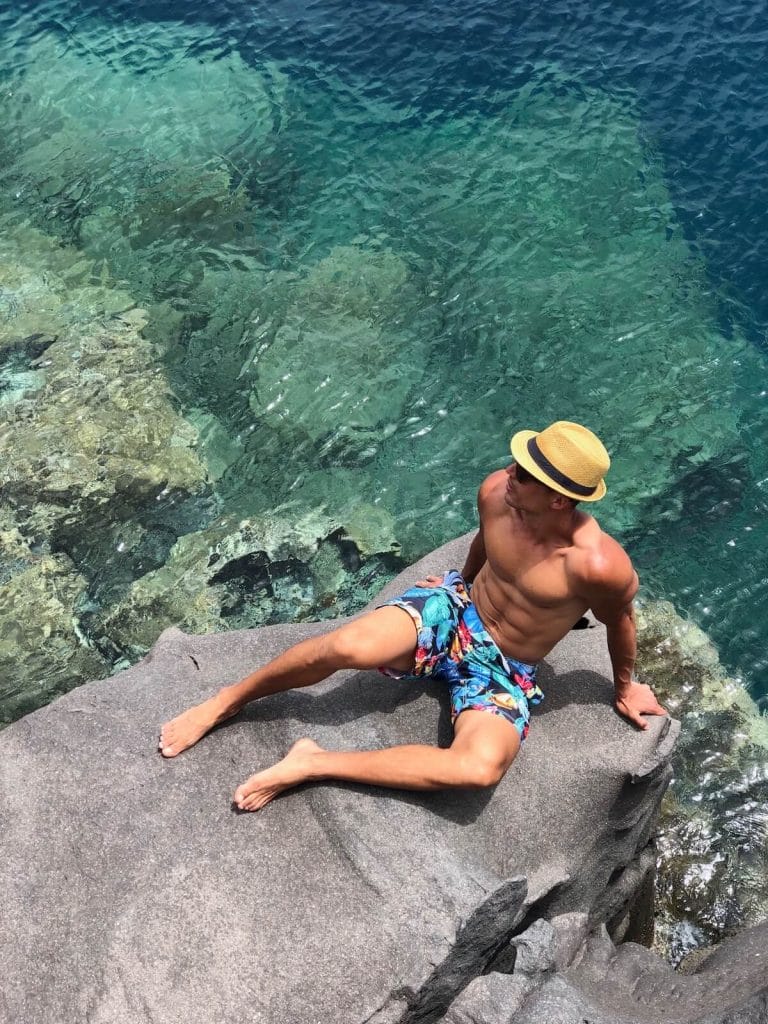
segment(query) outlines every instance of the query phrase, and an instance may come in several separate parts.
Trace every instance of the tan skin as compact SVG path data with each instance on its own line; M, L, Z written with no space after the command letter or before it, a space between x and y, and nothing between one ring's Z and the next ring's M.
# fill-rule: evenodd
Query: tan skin
M473 585L472 598L483 622L505 655L524 662L540 661L588 608L606 625L614 674L616 710L640 729L648 728L642 715L665 715L649 687L632 680L636 648L632 600L637 590L637 576L624 550L568 499L535 480L518 481L514 462L508 469L492 474L482 483L478 498L480 529L471 546L462 574ZM308 781L335 779L405 789L479 788L497 784L515 758L521 744L515 727L502 717L479 710L467 710L458 715L450 748L417 744L360 752L327 751L309 739L299 740L280 762L250 777L235 790L234 802L240 810L257 810L285 790ZM221 689L216 695L162 726L158 749L169 759L189 748L216 725L237 713L248 702L283 690L311 685L342 668L371 669L384 664L404 673L413 669L417 630L405 610L389 606L369 613L323 636L300 643L238 683ZM420 585L436 585L442 577L430 577Z

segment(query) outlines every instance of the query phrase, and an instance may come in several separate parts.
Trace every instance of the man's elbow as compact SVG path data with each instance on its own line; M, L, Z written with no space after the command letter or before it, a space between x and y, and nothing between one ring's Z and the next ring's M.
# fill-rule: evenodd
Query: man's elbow
M615 631L620 631L627 628L635 628L636 623L634 607L631 601L630 603L618 609L602 610L599 611L593 608L592 610L598 620L604 624L609 633Z

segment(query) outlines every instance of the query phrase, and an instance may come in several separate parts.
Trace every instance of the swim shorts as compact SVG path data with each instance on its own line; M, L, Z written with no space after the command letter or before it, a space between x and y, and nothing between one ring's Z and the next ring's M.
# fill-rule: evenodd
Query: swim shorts
M446 681L450 689L452 721L464 710L483 710L504 717L516 727L522 741L527 737L530 715L529 704L539 704L545 696L536 684L536 666L505 657L487 631L470 599L469 586L458 571L445 573L441 586L427 588L415 587L382 605L401 607L413 618L417 631L417 643L413 673L403 673L384 667L379 670L392 678L434 678Z

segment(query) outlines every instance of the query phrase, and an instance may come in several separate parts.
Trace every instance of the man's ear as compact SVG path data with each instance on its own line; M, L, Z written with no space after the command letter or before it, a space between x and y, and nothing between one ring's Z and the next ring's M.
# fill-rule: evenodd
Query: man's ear
M553 492L553 497L551 501L550 506L553 510L560 511L567 509L571 506L571 499L564 495L562 495L556 492Z

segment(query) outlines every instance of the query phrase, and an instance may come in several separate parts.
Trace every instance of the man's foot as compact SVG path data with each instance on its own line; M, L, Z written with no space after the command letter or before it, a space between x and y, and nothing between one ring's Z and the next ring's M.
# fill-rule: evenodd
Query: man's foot
M164 724L161 729L158 747L161 754L167 758L174 757L195 744L216 725L230 717L237 712L226 712L217 697L213 697L201 704L193 707L171 721Z
M311 778L310 766L314 755L324 750L319 745L310 739L297 740L283 759L271 767L252 776L237 788L234 794L233 801L241 811L254 811L260 809L286 789L294 787Z

